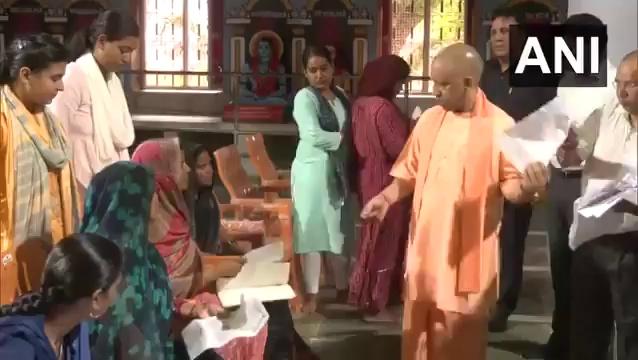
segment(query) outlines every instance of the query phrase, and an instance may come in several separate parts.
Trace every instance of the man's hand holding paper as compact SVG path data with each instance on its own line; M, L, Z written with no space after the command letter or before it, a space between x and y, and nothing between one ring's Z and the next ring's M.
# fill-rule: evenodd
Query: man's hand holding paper
M568 135L570 121L562 101L556 98L525 118L514 126L507 130L501 139L501 144L502 150L505 155L522 174L530 164L538 162L548 164L551 159L556 153L558 149L564 142Z
M581 160L576 152L579 145L576 129L593 116L598 116L605 101L584 101L574 96L557 96L557 97L507 130L501 140L502 151L508 159L520 172L524 172L526 167L535 162L540 162L547 165L556 154L566 166L574 166L579 164Z

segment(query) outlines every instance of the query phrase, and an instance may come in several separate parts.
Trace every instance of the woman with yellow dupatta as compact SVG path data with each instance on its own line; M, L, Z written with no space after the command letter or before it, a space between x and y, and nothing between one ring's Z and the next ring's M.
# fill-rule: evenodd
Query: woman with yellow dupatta
M13 40L0 64L0 170L0 249L1 253L0 272L0 304L10 303L16 295L39 289L44 262L51 247L63 238L71 234L77 224L79 206L70 161L70 149L62 127L46 108L59 91L63 90L62 77L65 71L68 55L62 44L46 33Z

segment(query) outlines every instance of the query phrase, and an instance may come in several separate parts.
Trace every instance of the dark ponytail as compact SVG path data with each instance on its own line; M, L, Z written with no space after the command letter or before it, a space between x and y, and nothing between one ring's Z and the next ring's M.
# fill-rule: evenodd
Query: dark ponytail
M0 85L10 84L18 78L20 69L26 67L36 73L46 69L53 63L68 62L68 53L62 44L52 36L43 32L43 34L31 35L13 40L5 52L4 56L0 62Z
M326 46L322 46L310 45L306 46L302 55L302 63L304 67L304 72L308 65L310 58L314 56L321 57L327 60L326 61L334 66L332 59L331 53Z
M5 54L0 60L0 85L8 84L10 81L10 74L7 56Z
M41 291L27 294L20 297L12 304L0 307L0 316L47 314L55 307L61 305L70 305L84 298L91 297L96 290L108 291L120 275L122 268L122 252L116 244L101 236L88 233L72 235L64 239L53 248L47 259L44 271Z
M123 12L116 10L105 10L95 20L89 28L78 31L71 39L67 46L70 53L70 60L74 61L89 51L93 51L99 35L105 35L107 41L118 41L128 37L139 37L140 33L139 27L135 19L131 16Z
M74 61L92 48L93 46L89 40L89 29L85 28L78 31L72 36L70 40L67 44L67 48L69 52L69 60Z

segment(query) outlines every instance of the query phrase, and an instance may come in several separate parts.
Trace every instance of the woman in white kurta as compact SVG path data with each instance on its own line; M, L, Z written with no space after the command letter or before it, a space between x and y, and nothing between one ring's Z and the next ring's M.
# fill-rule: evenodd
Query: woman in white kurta
M85 191L94 175L112 163L130 158L128 150L135 138L133 124L121 83L115 72L130 62L131 54L138 46L139 29L133 17L116 11L111 10L101 13L90 28L75 35L70 44L73 62L68 65L63 80L66 89L59 93L51 105L53 111L65 128L72 145L75 174L81 193Z
M346 177L340 177L338 171L347 171L347 138L348 119L349 105L341 90L331 86L334 68L327 49L320 47L307 47L303 57L305 72L310 86L299 91L295 97L293 115L298 126L300 138L291 170L292 194L294 210L294 241L295 253L303 255L303 269L306 294L305 311L310 313L316 311L321 265L321 252L327 252L335 277L335 284L341 298L347 296L346 260L341 256L345 236L350 234L343 226L353 226L352 221L344 221L343 206L348 200L347 186L341 186L348 182ZM325 118L329 118L333 129L325 130Z

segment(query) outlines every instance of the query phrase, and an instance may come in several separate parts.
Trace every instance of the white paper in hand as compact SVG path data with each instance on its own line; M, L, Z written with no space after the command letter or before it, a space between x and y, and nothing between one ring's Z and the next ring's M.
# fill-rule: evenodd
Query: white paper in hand
M252 250L243 256L247 263L266 262L282 262L284 255L284 246L282 241L278 241Z
M622 180L618 181L599 179L590 179L586 190L582 197L580 198L578 212L587 218L592 217L598 218L610 210L623 199L635 204L636 202L636 195L637 185L636 176L628 172Z
M531 163L538 162L548 164L568 135L570 124L564 101L556 98L525 118L509 129L505 133L501 138L500 144L502 151L507 159L522 173Z
M417 105L414 109L413 113L412 114L411 119L415 121L419 119L421 117L422 113L422 109Z
M623 199L635 203L637 195L637 181L635 175L627 174L621 180L597 179L590 179L583 195L574 202L574 220L570 229L569 239L570 247L574 250L585 242L603 235L619 233L630 230L625 227L632 224L626 222L628 215L614 211L612 207Z
M253 297L243 296L241 302L239 309L231 314L229 318L222 320L216 317L194 320L181 332L190 358L194 359L207 350L220 348L227 344L234 339L244 337L251 337L256 336L263 327L266 326L269 316L263 305L260 301Z

